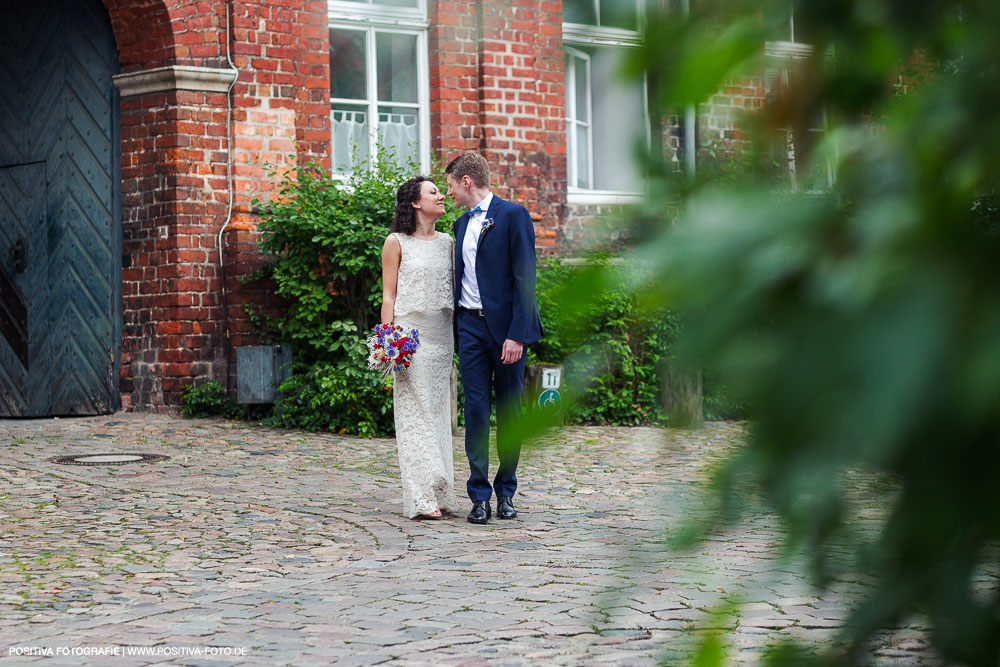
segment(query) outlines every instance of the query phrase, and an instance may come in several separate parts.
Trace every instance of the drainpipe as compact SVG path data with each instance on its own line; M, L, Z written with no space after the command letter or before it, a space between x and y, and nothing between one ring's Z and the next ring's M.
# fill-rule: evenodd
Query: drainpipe
M231 360L230 323L224 261L223 242L223 235L232 220L234 196L233 187L233 152L232 147L233 139L231 127L233 106L232 97L232 91L238 79L239 72L232 60L231 53L231 29L230 22L231 0L227 0L225 4L226 34L226 52L227 62L234 75L226 95L227 105L226 135L227 139L227 175L228 205L227 214L218 236L219 267L225 335L226 355L226 386L228 394L231 387L230 376Z

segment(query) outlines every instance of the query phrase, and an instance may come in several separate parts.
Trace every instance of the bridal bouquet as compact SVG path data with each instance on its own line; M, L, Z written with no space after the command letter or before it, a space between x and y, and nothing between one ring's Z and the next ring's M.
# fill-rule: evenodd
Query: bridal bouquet
M420 343L417 329L412 329L407 333L399 325L379 324L374 327L374 334L366 340L369 353L367 357L369 368L379 371L384 381L394 372L401 372L410 366L410 360Z

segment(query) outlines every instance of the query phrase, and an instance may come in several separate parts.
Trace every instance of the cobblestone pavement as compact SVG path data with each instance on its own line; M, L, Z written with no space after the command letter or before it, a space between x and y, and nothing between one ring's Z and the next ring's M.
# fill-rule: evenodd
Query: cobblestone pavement
M698 635L719 627L734 659L754 663L766 645L782 638L825 640L842 619L860 582L845 583L823 595L807 586L800 569L771 555L778 533L774 518L762 512L689 554L664 549L663 536L683 522L712 465L740 443L740 426L714 423L694 434L645 428L573 428L551 436L548 443L524 451L520 468L519 519L474 527L461 517L415 522L402 517L394 441L280 431L247 424L152 415L122 414L95 418L0 421L0 663L145 665L307 664L685 664ZM933 664L924 630L917 623L882 635L872 649L875 664ZM141 451L170 457L158 463L87 467L55 464L52 456ZM456 477L461 495L465 477L461 440L456 438ZM728 596L738 601L735 614L711 614ZM138 650L151 655L84 655Z

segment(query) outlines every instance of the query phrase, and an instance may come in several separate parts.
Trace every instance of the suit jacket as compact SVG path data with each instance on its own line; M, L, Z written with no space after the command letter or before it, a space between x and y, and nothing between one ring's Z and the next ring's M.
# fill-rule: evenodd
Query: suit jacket
M523 206L500 199L495 193L485 218L494 224L480 233L476 257L476 275L487 326L494 340L501 345L506 338L527 344L535 343L543 335L536 296L536 259L534 241L534 228L529 214ZM456 220L454 231L456 240L455 259L456 290L455 295L455 307L457 311L465 265L462 250L469 219L467 212Z

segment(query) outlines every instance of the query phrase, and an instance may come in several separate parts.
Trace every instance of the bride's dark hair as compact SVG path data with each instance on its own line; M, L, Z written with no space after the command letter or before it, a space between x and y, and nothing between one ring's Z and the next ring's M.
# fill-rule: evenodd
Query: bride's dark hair
M415 176L404 183L397 189L394 219L391 228L391 232L398 232L410 235L416 230L416 209L411 205L420 199L422 183L432 180L424 176Z

